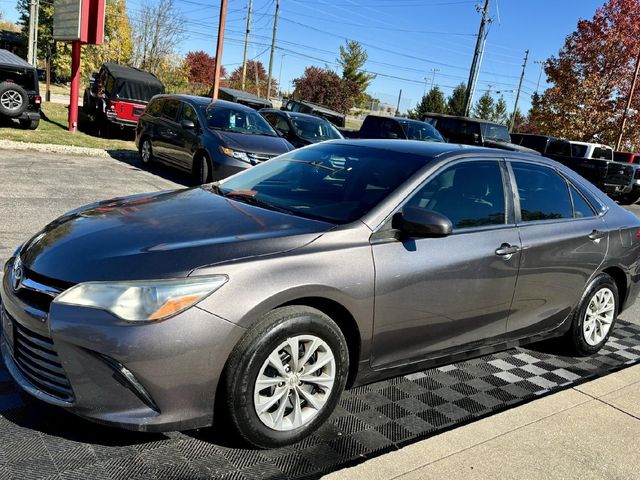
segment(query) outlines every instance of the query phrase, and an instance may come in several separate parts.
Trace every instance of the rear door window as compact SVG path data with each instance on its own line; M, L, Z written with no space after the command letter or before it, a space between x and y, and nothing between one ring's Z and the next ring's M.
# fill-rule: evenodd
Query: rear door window
M591 206L578 190L572 185L570 185L570 189L571 197L573 205L574 213L574 218L581 218L592 217L596 215L595 212Z
M521 218L523 222L564 219L574 217L573 207L567 182L554 170L548 167L520 162L511 162L516 182L520 203Z

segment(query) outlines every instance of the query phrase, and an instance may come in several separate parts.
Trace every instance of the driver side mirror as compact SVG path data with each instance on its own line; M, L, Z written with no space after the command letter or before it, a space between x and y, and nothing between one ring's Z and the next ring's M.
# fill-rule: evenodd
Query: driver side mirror
M181 127L186 130L191 130L195 129L195 125L193 121L191 120L185 119L180 122Z
M396 229L410 237L443 237L451 234L453 226L451 221L445 216L436 212L415 207L405 207L402 211L395 214L392 220L392 228Z

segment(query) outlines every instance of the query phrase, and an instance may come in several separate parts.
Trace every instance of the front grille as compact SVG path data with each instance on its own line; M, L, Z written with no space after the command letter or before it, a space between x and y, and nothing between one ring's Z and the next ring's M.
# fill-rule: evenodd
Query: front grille
M29 382L37 389L51 396L68 402L73 400L73 392L54 347L53 341L49 338L31 331L10 318L14 329L14 336L13 354L16 365ZM5 315L9 314L5 311Z
M271 158L275 157L275 155L265 154L251 153L247 153L247 155L253 164L260 163L270 159Z
M41 275L26 268L22 268L24 277L21 282L19 288L15 291L15 295L23 302L27 305L45 313L49 313L50 305L54 298L63 291L73 285L65 282L61 282Z

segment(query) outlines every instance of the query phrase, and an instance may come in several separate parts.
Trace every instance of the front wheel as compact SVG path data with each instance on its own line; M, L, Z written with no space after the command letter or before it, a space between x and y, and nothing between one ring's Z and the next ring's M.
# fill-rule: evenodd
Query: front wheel
M212 165L211 161L206 153L197 153L194 157L192 164L192 174L195 180L200 184L205 184L209 183L213 181L213 176Z
M147 165L151 164L154 160L152 148L149 138L144 138L140 146L140 159L143 165Z
M588 287L574 316L572 327L567 334L570 345L575 353L586 356L597 353L603 347L610 335L616 320L619 309L619 294L616 284L608 274L602 273L595 278Z
M255 446L265 448L277 447L294 443L309 435L323 423L333 411L345 386L349 363L346 341L339 327L325 314L313 308L297 306L290 306L275 309L245 335L235 348L228 361L225 392L227 410L234 426L242 438Z

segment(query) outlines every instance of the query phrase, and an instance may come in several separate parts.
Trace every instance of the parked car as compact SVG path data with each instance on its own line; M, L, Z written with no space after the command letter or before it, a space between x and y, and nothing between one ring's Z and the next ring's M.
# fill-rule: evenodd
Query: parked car
M323 117L338 127L345 127L346 121L346 116L325 106L306 101L300 100L289 99L282 105L281 110L295 112L306 113L312 115Z
M342 134L328 121L321 117L302 113L285 111L273 109L262 109L259 112L272 127L284 138L297 148L327 140L342 139Z
M352 131L344 129L339 130L347 138L380 139L408 139L413 140L443 142L445 141L441 134L432 126L426 122L400 117L394 117L371 115L367 115L365 118L361 127L358 131Z
M375 140L321 142L283 155L216 184L108 200L76 209L51 223L15 251L5 266L2 287L2 355L8 371L23 390L42 400L99 423L140 431L191 429L212 424L215 415L228 420L243 439L259 447L283 446L303 439L330 417L345 387L359 385L546 338L559 337L578 355L594 354L606 343L619 313L636 301L640 288L640 221L569 169L545 157L427 142Z
M36 68L14 54L6 50L0 49L0 118L17 119L21 127L34 130L38 127L41 115L41 98L39 92L38 74Z
M564 164L584 177L613 198L625 204L631 203L633 186L635 181L633 167L625 166L606 158L610 156L611 151L610 147L571 141L543 135L531 134L511 133L512 143L533 149L546 156Z
M434 126L446 140L447 142L454 143L495 148L512 151L519 151L529 153L536 153L535 150L517 145L511 142L508 128L504 125L480 119L433 113L428 113L424 120Z
M615 162L640 164L640 153L626 152L621 152L617 151L613 153Z
M159 161L191 173L201 183L219 180L293 149L291 144L277 134L258 112L247 106L222 100L213 101L209 98L184 95L158 95L152 99L137 124L135 141L143 164Z
M85 89L83 100L83 111L94 118L97 124L100 135L107 135L115 128L122 129L135 128L138 120L144 111L147 104L153 96L164 93L164 85L155 75L142 70L122 65L110 63L105 63L98 73L93 74L90 80L90 86Z
M225 100L245 105L254 109L259 110L263 108L272 108L273 106L270 101L253 94L240 90L224 87L220 87L218 93L218 99Z

